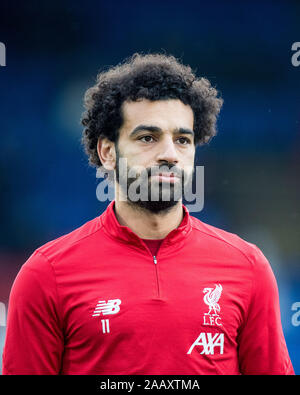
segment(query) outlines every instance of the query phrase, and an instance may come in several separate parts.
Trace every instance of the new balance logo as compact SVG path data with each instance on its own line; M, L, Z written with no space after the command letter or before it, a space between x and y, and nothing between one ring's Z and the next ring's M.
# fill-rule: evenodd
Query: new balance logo
M118 313L120 310L121 299L114 299L112 300L107 300L109 301L102 300L98 301L98 302L94 311L92 315L93 317L97 317L101 315L105 316L106 315L112 315ZM102 331L102 333L110 333L110 326L109 319L101 319Z
M206 333L202 332L195 341L190 348L187 353L187 354L191 354L194 348L194 347L199 346L200 350L199 349L200 354L210 355L214 355L215 353L215 349L216 347L216 352L219 351L219 354L223 354L224 350L224 334L222 333L218 333L214 334L210 333Z
M120 305L121 304L121 300L120 299L116 299L114 300L108 300L107 303L104 301L99 301L96 307L92 316L94 317L96 316L100 316L102 312L103 315L115 314L119 312L120 310L119 304Z

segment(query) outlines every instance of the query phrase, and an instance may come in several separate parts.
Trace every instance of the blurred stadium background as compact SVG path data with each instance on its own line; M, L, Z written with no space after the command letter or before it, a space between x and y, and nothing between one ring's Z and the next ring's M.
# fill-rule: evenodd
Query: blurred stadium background
M205 203L203 212L192 214L204 221L232 232L259 246L269 260L278 281L283 327L290 354L296 373L300 374L300 325L300 317L292 323L292 305L300 300L300 184L300 67L294 67L291 62L293 42L300 41L300 1L294 1L192 1L159 0L145 1L94 1L90 0L75 2L70 0L45 2L34 1L18 2L3 0L0 7L0 41L6 45L6 67L0 67L1 138L0 149L1 220L0 235L0 301L6 310L11 285L22 264L38 246L74 229L86 221L102 213L108 204L96 200L96 170L89 168L80 144L81 130L80 121L84 91L94 82L97 72L121 61L135 52L165 51L178 57L197 71L197 75L207 77L222 93L224 104L219 121L219 134L208 146L197 149L197 164L205 166ZM1 357L5 332L5 323L2 318L0 329L0 353Z

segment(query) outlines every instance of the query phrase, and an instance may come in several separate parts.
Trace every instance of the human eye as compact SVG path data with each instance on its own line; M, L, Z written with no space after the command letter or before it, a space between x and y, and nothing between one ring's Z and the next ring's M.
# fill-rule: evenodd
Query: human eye
M144 136L139 137L139 139L137 139L146 143L152 143L150 142L154 141L153 136L149 135L146 135Z
M191 144L191 140L189 138L183 137L182 136L177 139L181 145L186 145Z

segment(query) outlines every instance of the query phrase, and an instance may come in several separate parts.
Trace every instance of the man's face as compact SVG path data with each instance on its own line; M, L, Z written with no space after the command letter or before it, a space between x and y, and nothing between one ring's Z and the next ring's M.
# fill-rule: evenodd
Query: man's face
M194 143L193 126L194 119L193 112L190 106L184 104L179 100L167 100L151 101L144 99L137 102L124 102L122 108L124 121L119 133L119 138L116 147L116 180L119 184L121 191L129 203L137 205L153 213L157 213L168 210L175 205L182 199L184 185L191 184L194 166L195 147ZM132 191L138 192L133 197Z

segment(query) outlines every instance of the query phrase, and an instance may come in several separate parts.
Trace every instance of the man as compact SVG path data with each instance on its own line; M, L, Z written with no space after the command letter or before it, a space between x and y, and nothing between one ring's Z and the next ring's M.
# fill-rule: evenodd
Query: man
M189 67L183 65L172 56L136 54L126 62L99 75L96 84L85 94L86 110L82 122L85 127L83 140L90 163L115 174L115 197L103 214L70 233L37 249L23 266L16 279L10 296L7 332L3 361L3 374L294 374L281 327L277 285L269 263L257 247L232 234L208 225L193 217L182 203L184 187L191 183L196 145L206 142L216 134L216 122L222 103L217 92L205 78L197 79Z

